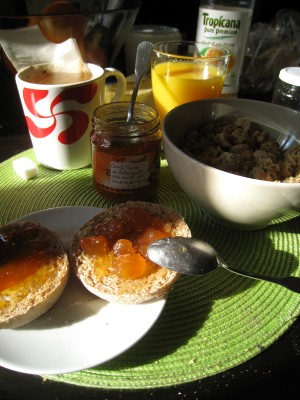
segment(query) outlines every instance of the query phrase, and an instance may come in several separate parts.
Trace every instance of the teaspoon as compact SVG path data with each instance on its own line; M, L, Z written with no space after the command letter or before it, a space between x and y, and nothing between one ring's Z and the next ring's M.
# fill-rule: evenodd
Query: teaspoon
M147 254L150 260L161 266L180 273L188 275L203 275L213 271L218 267L222 267L234 273L251 278L275 283L297 293L300 293L300 278L296 277L272 277L249 272L244 272L238 269L230 267L223 262L219 257L217 253L212 246L205 242L195 238L174 237L157 240L148 245Z
M151 42L143 41L138 45L136 53L135 68L135 83L132 95L131 97L129 111L128 109L127 123L131 123L133 119L134 106L135 104L137 95L141 81L143 77L147 71L149 67L151 57L153 49L153 45Z

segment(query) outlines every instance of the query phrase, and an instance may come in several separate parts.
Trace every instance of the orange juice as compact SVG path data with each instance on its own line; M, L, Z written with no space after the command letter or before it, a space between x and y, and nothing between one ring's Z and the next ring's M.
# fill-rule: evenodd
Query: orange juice
M175 107L181 104L192 101L207 98L219 97L224 83L225 75L224 71L214 66L185 62L164 62L154 65L151 72L153 93L155 104L162 120L168 112Z

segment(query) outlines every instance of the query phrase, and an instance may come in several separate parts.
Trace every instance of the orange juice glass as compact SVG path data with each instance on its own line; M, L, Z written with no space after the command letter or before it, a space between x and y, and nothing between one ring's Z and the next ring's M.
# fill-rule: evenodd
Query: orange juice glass
M215 98L220 96L223 86L226 74L230 54L227 49L210 45L204 46L194 42L183 41L177 42L170 41L155 44L151 64L151 76L154 102L162 120L168 112L177 106L191 101L208 98Z

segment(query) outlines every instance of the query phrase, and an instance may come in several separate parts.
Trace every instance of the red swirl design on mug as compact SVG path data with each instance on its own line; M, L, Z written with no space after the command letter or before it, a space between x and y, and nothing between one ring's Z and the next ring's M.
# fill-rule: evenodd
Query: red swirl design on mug
M66 110L62 112L55 113L53 110L55 106L65 101L72 100L80 104L87 104L93 99L97 91L97 84L93 82L88 85L64 89L59 95L54 98L50 105L49 110L45 110L46 115L39 114L36 109L36 106L38 102L46 98L49 92L48 90L43 90L24 88L23 91L23 97L27 108L32 115L42 119L49 119L53 121L48 127L44 128L40 127L34 123L32 119L28 116L25 117L29 131L35 138L45 138L53 132L57 124L57 117L61 115L69 115L72 122L70 126L65 130L59 133L58 138L59 142L63 144L72 144L79 140L85 133L89 123L89 116L84 111L78 110Z

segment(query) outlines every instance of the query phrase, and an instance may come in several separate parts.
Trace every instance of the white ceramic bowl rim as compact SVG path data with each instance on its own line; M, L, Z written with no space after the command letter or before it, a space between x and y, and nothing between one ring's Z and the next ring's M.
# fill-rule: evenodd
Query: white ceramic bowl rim
M269 108L271 113L280 117L279 123L282 123L283 113L299 119L299 143L300 141L300 112L278 105L261 101L246 99L227 99L216 98L214 99L208 99L198 100L178 106L169 112L164 119L162 123L163 131L164 132L163 139L165 141L169 141L170 146L171 146L194 164L200 164L204 169L212 170L216 173L225 176L229 174L237 180L247 180L251 183L254 183L259 185L278 186L286 185L287 186L293 185L295 183L281 182L273 182L256 179L251 178L235 174L215 168L195 159L187 154L182 150L178 146L170 137L168 133L168 127L170 119L174 118L174 115L179 113L194 104L197 107L206 104L210 105L213 104L223 104L240 110L240 105L243 105L244 110L242 110L244 116L248 116L251 120L260 124L261 122L255 118L255 113L250 113L246 112L246 108L257 107ZM295 135L291 135L281 132L284 135L291 138L294 136L294 139L289 141L292 143L297 139ZM264 124L267 129L267 119ZM273 130L275 131L279 128L273 127ZM277 107L277 113L275 112Z

